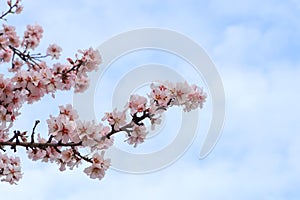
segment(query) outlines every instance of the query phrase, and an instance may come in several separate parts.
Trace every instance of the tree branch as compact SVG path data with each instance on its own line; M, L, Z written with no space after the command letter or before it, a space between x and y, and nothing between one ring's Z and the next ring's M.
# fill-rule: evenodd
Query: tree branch
M82 142L74 143L75 142L63 143L47 143L49 142L44 143L40 143L24 142L20 142L19 140L15 142L13 142L9 140L10 141L0 142L0 146L9 146L13 147L16 146L20 146L28 148L37 148L44 149L48 147L70 147L81 146L82 144Z

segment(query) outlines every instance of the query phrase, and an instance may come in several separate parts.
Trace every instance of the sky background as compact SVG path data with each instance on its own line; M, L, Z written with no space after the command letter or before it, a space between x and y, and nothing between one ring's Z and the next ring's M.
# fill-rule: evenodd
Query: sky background
M300 56L300 22L300 1L255 0L237 1L232 0L224 1L219 0L205 1L163 1L153 0L131 1L66 0L58 2L44 0L36 1L23 1L24 11L20 16L9 16L8 22L16 26L21 36L27 24L39 23L44 29L44 36L39 50L43 53L49 44L57 43L64 49L63 56L70 57L80 48L96 47L114 35L137 28L154 27L165 28L179 32L189 37L203 47L216 65L223 81L226 97L226 118L221 138L210 155L202 160L197 159L205 133L205 127L208 127L210 111L209 105L201 111L203 115L197 138L185 155L172 165L155 173L136 175L109 170L102 181L91 180L82 172L82 168L60 173L55 165L29 161L20 150L23 167L24 177L16 187L5 183L0 183L1 198L32 200L62 199L66 200L89 199L189 199L193 200L204 199L214 200L223 199L275 199L300 199L300 134L299 112ZM45 120L50 114L57 115L57 105L72 103L72 93L58 93L56 100L46 97L40 102L24 107L22 116L16 124L20 129L31 130L35 119ZM109 81L113 81L114 70L105 77ZM46 133L46 126L44 122L37 130ZM154 56L154 60L163 62L164 57ZM148 58L146 52L140 58L139 62L143 61L143 56ZM181 63L173 60L167 63ZM189 81L193 82L195 77L190 77ZM128 65L127 59L123 66ZM0 6L3 11L3 2Z

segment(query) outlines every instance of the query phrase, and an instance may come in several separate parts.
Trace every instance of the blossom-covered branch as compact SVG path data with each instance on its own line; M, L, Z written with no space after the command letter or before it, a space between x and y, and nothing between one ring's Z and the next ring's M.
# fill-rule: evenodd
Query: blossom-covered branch
M156 125L161 124L161 114L167 110L170 106L183 106L184 111L189 111L200 107L201 108L206 98L206 96L201 89L194 85L191 86L185 82L173 84L168 82L151 84L151 91L149 95L150 101L148 102L147 98L142 96L136 95L131 96L123 111L119 111L115 109L111 112L106 113L102 120L107 122L108 126L101 123L81 121L77 113L69 103L66 107L60 105L60 111L57 117L52 116L47 120L49 131L49 139L43 138L38 134L37 143L33 138L35 126L31 134L31 142L26 142L29 135L25 132L15 131L14 136L6 141L0 142L1 147L9 146L16 151L16 146L25 147L29 156L33 161L40 160L44 162L54 162L60 165L60 170L65 170L67 165L71 169L80 164L82 160L94 164L94 158L101 159L105 164L106 170L109 166L109 159L103 159L104 151L113 145L113 135L122 132L126 133L128 144L136 146L144 142L149 130L145 125L144 120L149 119L151 123L151 128L154 129ZM85 172L92 178L102 179L106 171L96 165L94 168L89 167L89 173ZM88 148L91 154L83 156L79 151L84 148Z
M48 133L36 133L36 128L41 121L35 121L32 131L11 130L14 122L20 114L20 108L26 103L31 104L40 100L48 93L55 97L57 90L74 90L74 92L84 92L89 85L88 72L96 71L101 61L100 53L92 48L81 50L73 58L67 58L65 63L57 63L50 65L46 63L46 58L59 59L62 48L55 44L50 44L44 54L31 52L38 46L43 34L43 28L38 25L28 25L22 38L16 35L15 27L3 24L3 29L0 30L0 64L8 64L8 70L13 75L9 78L0 73L0 151L0 174L1 180L14 184L22 177L20 158L7 155L7 149L11 149L13 153L17 153L18 148L26 148L29 160L56 163L61 171L77 167L85 161L88 165L83 171L92 179L102 179L110 165L110 159L105 157L105 151L113 145L115 133L125 133L127 143L135 147L145 141L148 131L145 120L150 120L152 130L161 122L161 114L173 106L181 106L187 112L202 107L206 99L206 95L201 88L195 85L190 85L186 82L178 83L171 83L167 81L158 82L151 84L148 96L132 95L122 111L115 109L111 112L104 113L103 122L89 121L82 121L71 105L59 106L59 112L57 116L50 116L47 121ZM22 7L19 0L13 1L7 1L9 9L1 14L0 19L4 19L8 14L21 13ZM91 152L87 154L82 152Z

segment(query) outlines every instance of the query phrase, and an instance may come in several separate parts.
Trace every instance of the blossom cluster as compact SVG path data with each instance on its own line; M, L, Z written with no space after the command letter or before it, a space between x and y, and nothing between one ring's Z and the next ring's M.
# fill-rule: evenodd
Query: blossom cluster
M105 171L109 168L110 164L110 159L104 159L104 153L103 150L101 154L97 153L95 153L92 160L92 164L91 166L84 169L84 172L93 179L97 179L96 178L100 180L104 177L105 173Z
M106 113L102 120L104 121L106 120L112 128L112 132L107 134L109 136L117 132L122 131L126 132L128 137L127 142L135 147L139 144L144 142L149 131L145 124L142 120L149 119L151 123L151 129L153 130L155 126L160 124L162 120L162 113L166 111L169 107L176 106L183 106L183 110L187 112L198 108L202 108L207 96L203 91L203 89L195 85L190 85L186 82L172 83L168 81L164 82L151 83L151 92L147 96L151 100L148 102L147 98L139 95L131 95L129 101L126 105L123 111L118 111L115 109L110 113ZM131 116L131 120L129 123L128 121L126 113L128 109Z
M2 154L0 151L0 177L4 177L0 180L3 181L5 181L10 183L11 184L15 184L16 182L17 181L21 179L22 177L20 161L21 160L17 157L10 157L5 154Z
M51 94L54 98L57 90L70 90L73 88L75 92L83 92L89 85L88 77L87 73L96 70L101 62L101 58L100 53L92 48L84 50L79 50L74 59L68 58L65 63L56 63L51 66L46 63L45 59L49 57L53 59L59 59L61 54L62 48L55 44L49 45L45 54L37 53L31 53L40 43L43 36L43 29L39 24L27 25L22 38L18 36L15 27L6 24L2 24L2 29L0 29L0 65L9 65L8 70L13 74L9 77L5 77L4 74L0 74L0 140L0 149L5 150L4 143L10 143L14 142L19 144L21 142L26 143L28 137L27 132L14 131L13 137L10 132L14 122L21 113L20 110L25 103L31 104L38 101L47 94ZM54 140L49 142L38 134L37 144L51 143L51 145L34 146L35 142L32 136L31 145L31 149L26 146L29 157L33 160L39 160L55 162L60 162L62 170L64 165L73 166L79 160L75 153L77 148L61 150L57 146L53 146ZM56 120L61 123L56 124L61 130L51 133L56 142L64 142L68 140L68 134L75 130L74 121L76 117L66 113L70 107L67 107ZM7 14L20 14L23 9L20 0L8 0L7 4L9 8L6 12L2 12L0 20L6 21ZM0 175L5 175L12 165L7 162L2 162L2 169ZM19 176L12 176L12 178L7 178L8 182L15 183L11 179L19 180ZM77 138L73 137L72 141L80 142L80 138L77 134ZM5 156L1 154L0 159L7 160ZM15 143L13 148L16 152L16 144ZM104 146L108 144L102 142ZM85 125L81 124L82 128ZM61 141L58 140L61 136ZM83 142L84 146L87 143Z
M51 116L47 121L49 134L48 140L40 134L37 135L37 141L35 141L34 133L32 133L32 137L30 142L28 142L28 137L26 137L27 132L19 133L16 132L14 137L1 143L5 145L15 145L26 146L27 150L28 158L34 161L50 162L59 165L59 170L64 171L67 167L72 170L74 167L78 167L84 161L90 163L90 166L84 169L84 172L93 179L97 178L102 179L110 165L110 159L104 159L104 150L110 147L113 143L113 138L108 139L106 136L110 131L110 127L104 125L100 123L81 121L78 116L76 110L74 110L70 104L58 107L60 108L59 116L55 117ZM4 160L0 165L0 175L7 175L8 178L3 179L3 181L7 181L12 184L16 183L21 177L19 158L15 159L15 162L8 162L5 155L0 154L0 159ZM83 156L80 150L84 148L89 148L90 154ZM13 144L12 140L18 141ZM14 174L10 176L11 173Z
M39 61L43 58L49 56L53 58L59 58L61 49L58 45L54 44L50 45L44 57L39 54L30 54L28 49L33 49L38 46L42 36L43 30L41 26L37 25L28 25L22 40L16 35L15 27L2 24L4 29L0 29L0 64L11 63L9 71L14 73L11 78L5 78L3 74L0 74L0 116L1 120L0 125L1 130L0 135L0 141L6 138L8 130L12 123L20 114L19 110L24 103L32 103L41 99L44 95L50 93L53 97L57 90L69 90L74 88L75 92L83 92L89 85L87 73L97 69L101 61L101 57L98 51L91 48L84 50L79 50L74 61L69 57L66 64L56 63L52 66L48 66L45 61ZM18 1L13 5L17 8L21 8ZM12 5L12 1L8 1L8 5Z
M168 105L172 106L174 105L179 106L183 106L183 110L187 112L193 110L197 108L202 108L207 96L203 89L196 85L189 85L186 81L184 82L180 82L174 83L166 81L165 83L152 83L151 86L152 91L150 95L150 96L153 100L158 106L168 106Z
M41 122L36 121L31 133L27 131L11 130L15 121L21 113L20 110L25 103L30 104L37 102L49 93L55 99L55 93L60 90L74 90L74 92L84 92L89 86L88 73L97 70L102 60L99 52L92 48L81 50L73 58L67 58L65 63L57 62L50 66L46 61L47 57L55 61L61 57L62 48L56 44L50 44L45 53L32 53L40 43L43 35L43 28L38 24L28 25L22 38L17 35L15 27L3 24L0 30L0 64L9 66L8 71L12 74L9 78L0 73L0 148L4 153L8 146L15 154L18 147L25 147L29 160L56 163L61 171L79 166L84 162L89 165L83 170L90 178L101 180L110 166L111 160L105 157L105 151L113 145L115 134L122 132L126 134L126 142L136 147L146 140L149 129L144 120L150 120L152 130L161 122L162 113L172 106L182 106L184 111L188 112L198 108L202 108L207 96L201 88L195 85L190 85L186 82L179 83L159 82L151 84L151 92L145 97L138 95L131 95L123 110L115 110L105 113L101 122L91 121L82 121L71 104L59 107L59 112L57 116L50 115L46 122L48 126L48 135L35 133L36 126ZM0 179L11 184L16 184L22 177L20 159L16 157L11 157L0 152ZM6 5L10 6L7 11L2 13L0 20L4 20L8 14L20 14L23 8L19 0L8 0Z

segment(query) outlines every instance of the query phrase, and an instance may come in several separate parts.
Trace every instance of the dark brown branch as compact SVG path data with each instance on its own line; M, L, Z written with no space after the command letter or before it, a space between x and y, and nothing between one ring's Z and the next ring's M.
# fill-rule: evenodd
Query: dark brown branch
M34 138L35 130L37 126L40 122L41 121L37 120L36 119L35 124L32 131L31 138L31 143L34 143Z
M54 137L53 135L50 135L49 139L48 139L47 143L51 143L51 142Z
M9 44L9 48L22 60L27 63L29 63L33 66L35 65L39 66L39 64L35 61L36 59L29 54L29 53L28 51L26 55L25 53L27 52L25 51L26 52L22 52L16 48L10 45Z
M82 156L76 149L72 147L73 152L75 156L77 156L81 159L85 160L87 162L93 163L92 159L85 156Z
M81 146L82 144L82 142L75 143L71 142L67 143L39 143L25 142L21 142L18 140L15 142L13 142L9 140L9 141L4 142L0 142L0 146L12 146L10 147L20 146L28 148L37 148L44 149L48 147L70 147ZM17 138L16 136L15 138Z
M140 121L142 121L147 118L150 118L151 120L151 115L148 111L144 111L142 116L138 117L136 112L133 116L132 114L132 118L131 122L125 125L118 130L115 130L113 125L112 128L111 132L107 134L104 138L110 139L111 136L119 132L120 132L124 131L128 133L129 136L131 131L130 128L134 127L133 126L133 124L135 124L139 126L145 125Z

